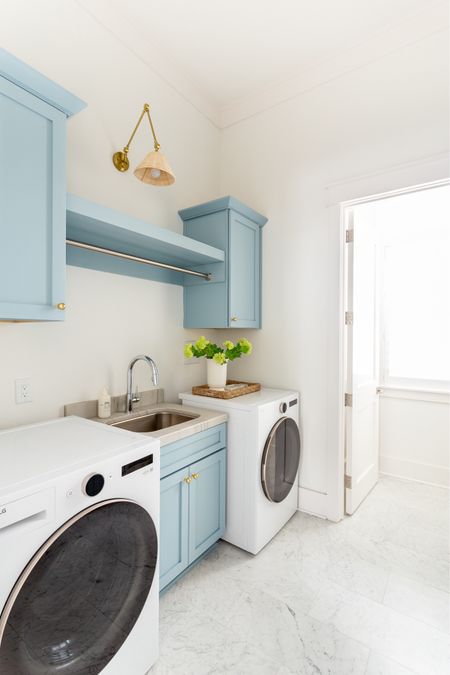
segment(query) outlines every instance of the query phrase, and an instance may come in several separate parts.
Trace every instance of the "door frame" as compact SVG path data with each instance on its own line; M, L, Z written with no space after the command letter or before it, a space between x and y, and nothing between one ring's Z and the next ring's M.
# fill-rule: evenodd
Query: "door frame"
M344 499L345 453L346 409L345 404L347 361L347 334L345 322L345 310L347 302L347 244L345 240L346 234L347 210L357 205L450 184L448 176L448 154L405 165L384 173L371 176L365 176L350 182L337 183L327 186L327 204L332 231L338 233L339 251L338 316L338 325L337 329L338 347L337 391L338 395L337 408L337 446L329 456L327 476L329 495L328 518L336 522L344 517ZM328 390L336 392L336 383L331 381L335 373L331 373ZM329 397L328 406L333 405L332 397ZM387 189L390 183L393 189Z

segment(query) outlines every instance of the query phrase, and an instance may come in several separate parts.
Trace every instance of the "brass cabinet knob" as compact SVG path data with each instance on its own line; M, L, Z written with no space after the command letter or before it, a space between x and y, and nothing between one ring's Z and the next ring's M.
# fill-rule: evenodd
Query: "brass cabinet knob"
M238 320L238 317L236 316L232 316L231 319L232 322L234 322Z
M198 479L200 474L198 473L194 473L193 472L192 477L194 480Z
M186 476L188 477L183 478L183 480L186 484L190 484L192 482L192 478L190 476Z
M57 309L61 310L65 310L66 306L65 303L59 303L56 305Z

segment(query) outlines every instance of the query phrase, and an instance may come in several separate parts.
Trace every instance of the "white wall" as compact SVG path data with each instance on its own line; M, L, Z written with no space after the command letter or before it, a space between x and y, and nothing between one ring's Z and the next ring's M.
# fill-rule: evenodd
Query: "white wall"
M380 397L380 472L403 478L445 486L449 487L449 463L450 433L449 396L444 394L423 396L407 392L391 392L387 390Z
M181 231L177 210L218 196L219 131L190 104L156 76L148 66L98 23L75 0L2 0L0 11L0 42L3 47L87 102L89 107L68 122L68 190L76 194L142 218L157 225ZM103 383L109 384L116 395L126 390L126 368L130 358L139 353L147 353L154 357L160 369L161 382L172 401L180 390L199 382L199 368L182 367L182 343L192 334L182 329L182 288L69 267L67 271L68 291L66 323L62 324L0 324L0 428L61 415L64 403L96 397ZM112 153L126 143L144 102L150 103L161 148L168 158L177 177L175 185L168 188L154 188L137 181L130 172L124 175L117 172L111 162ZM130 150L130 164L137 164L152 146L150 130L143 124ZM34 402L22 405L14 405L14 378L32 376ZM149 380L139 367L138 383L142 386Z
M270 217L264 231L263 330L245 331L255 344L254 355L231 366L232 374L273 385L301 390L303 451L301 478L303 507L336 518L335 502L331 502L339 428L338 415L339 237L337 227L326 207L326 185L400 165L448 151L448 108L447 35L439 32L222 131L221 135L201 114L157 77L145 63L91 17L75 0L2 0L0 13L0 41L3 47L86 100L89 107L69 122L68 187L72 192L181 232L176 209L225 194L233 194ZM172 399L178 390L202 379L198 365L178 370L178 349L189 334L181 329L181 288L69 268L67 324L63 325L0 325L0 426L58 415L64 402L94 397L104 381L120 393L128 359L138 352L148 352L159 361L162 382ZM125 142L145 100L153 106L154 120L162 147L178 177L174 188L156 190L114 170L109 156ZM21 406L14 405L14 377L32 375L35 402ZM130 152L131 161L138 161L148 149L148 134L142 128ZM244 333L222 332L220 339ZM218 158L221 154L221 179L218 183Z
M183 340L189 337L189 332L182 329L182 295L179 287L73 267L68 267L68 305L66 321L57 324L49 323L0 324L0 368L1 372L0 397L0 426L5 427L63 415L63 403L96 398L100 388L105 383L113 394L125 393L126 389L126 371L130 357L142 353L152 355L159 369L161 386L165 387L167 400L176 400L179 392L188 388L204 376L202 364L195 367L183 366ZM14 405L14 377L32 377L33 403ZM135 365L135 382L141 390L151 388L150 368L141 362Z
M233 376L262 381L269 385L298 389L301 394L301 421L304 453L300 479L300 507L334 518L340 517L336 500L337 458L340 431L339 410L339 256L340 252L339 225L335 209L327 209L327 186L339 181L355 182L366 174L381 175L397 165L415 163L448 151L448 34L440 33L424 39L225 130L222 139L221 192L234 194L269 217L264 231L263 280L263 329L258 332L247 331L255 343L254 356L232 365ZM422 180L434 178L423 164Z

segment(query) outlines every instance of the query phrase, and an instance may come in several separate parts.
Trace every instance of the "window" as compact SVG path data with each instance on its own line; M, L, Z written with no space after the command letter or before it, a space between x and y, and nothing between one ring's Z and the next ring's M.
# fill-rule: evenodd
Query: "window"
M382 338L380 342L381 384L409 388L446 390L450 388L450 218L450 186L443 186L390 198L377 203L376 211L380 248L379 260L381 295L380 311Z

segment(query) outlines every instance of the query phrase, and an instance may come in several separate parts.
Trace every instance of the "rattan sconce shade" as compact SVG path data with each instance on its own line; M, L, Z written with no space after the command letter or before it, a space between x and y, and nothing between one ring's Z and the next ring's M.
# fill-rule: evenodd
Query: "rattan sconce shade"
M146 183L158 186L164 186L173 184L175 181L175 177L167 160L161 152L157 151L151 151L143 160L134 171L134 175L140 180Z

